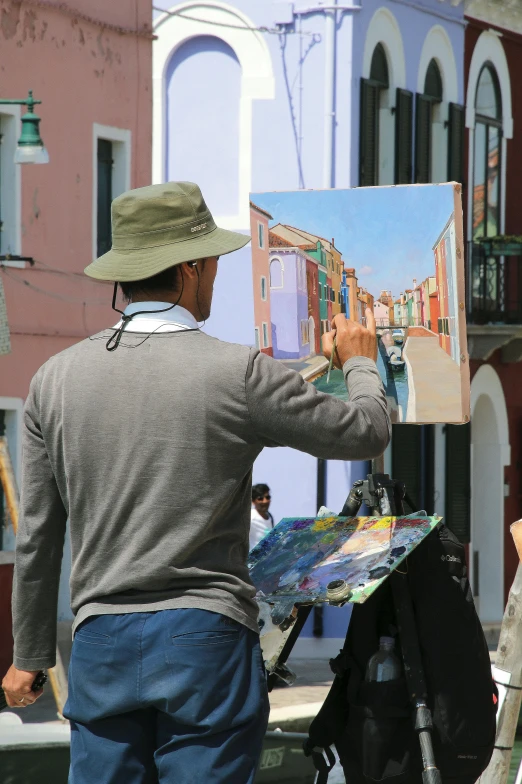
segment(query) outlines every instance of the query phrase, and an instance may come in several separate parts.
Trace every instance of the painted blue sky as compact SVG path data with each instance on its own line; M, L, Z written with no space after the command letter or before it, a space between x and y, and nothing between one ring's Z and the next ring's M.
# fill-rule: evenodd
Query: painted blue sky
M346 190L304 191L252 194L252 201L273 216L270 226L281 222L336 241L335 246L342 254L345 266L355 268L360 283L377 298L382 290L391 290L395 299L407 288L412 288L414 277L418 283L435 273L433 247L454 209L453 187L449 185L405 186L374 188L357 188Z

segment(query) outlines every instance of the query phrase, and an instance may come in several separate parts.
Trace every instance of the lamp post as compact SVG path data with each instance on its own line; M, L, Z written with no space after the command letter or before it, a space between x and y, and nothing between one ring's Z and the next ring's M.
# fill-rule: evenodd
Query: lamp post
M21 118L22 126L21 135L18 141L17 148L14 157L14 163L25 164L31 163L42 164L49 162L49 156L41 138L39 129L40 117L34 113L34 106L42 102L33 98L32 90L29 90L28 98L19 100L13 99L0 99L0 105L23 105L27 107L27 111Z

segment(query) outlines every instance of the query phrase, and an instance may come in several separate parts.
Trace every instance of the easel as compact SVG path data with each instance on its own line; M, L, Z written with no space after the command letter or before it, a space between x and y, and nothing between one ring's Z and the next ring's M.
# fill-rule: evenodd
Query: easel
M405 678L410 701L414 711L414 727L418 734L423 764L422 778L423 784L442 784L441 774L436 765L433 748L432 736L433 724L432 715L427 703L428 696L412 601L409 589L407 572L394 571L390 575L392 594L401 645ZM368 475L367 479L355 482L339 516L356 517L363 503L367 504L374 516L401 516L405 515L404 500L412 509L416 508L407 495L404 484L393 480L386 474L377 472ZM310 612L311 606L301 605L291 633L279 657L276 669L269 675L269 689L270 691L278 677L290 684L293 680L291 671L286 667L286 662ZM375 460L373 467L377 467Z
M0 439L0 484L3 490L15 537L18 529L19 509L19 496L6 438L3 435ZM56 666L47 671L59 717L63 720L63 708L67 699L67 679L60 653L57 646L56 653Z

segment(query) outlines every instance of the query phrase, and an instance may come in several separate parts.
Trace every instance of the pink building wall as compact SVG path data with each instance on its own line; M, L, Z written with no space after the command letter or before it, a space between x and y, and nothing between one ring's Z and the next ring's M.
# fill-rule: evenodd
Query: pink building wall
M83 269L95 257L93 188L96 166L94 123L130 133L130 158L126 164L131 188L151 183L152 111L152 67L151 6L149 0L76 0L46 7L33 3L4 2L0 24L0 66L4 77L2 98L25 98L29 88L43 103L35 109L42 119L40 130L51 160L48 165L21 167L21 255L34 258L34 266L2 270L11 335L12 353L0 357L0 396L25 398L31 376L49 357L118 320L110 307L112 288L81 276Z
M259 339L259 347L262 352L273 356L270 296L270 268L269 245L269 232L268 223L271 216L251 202L250 207L250 223L252 240L251 244L252 256L252 273L254 300L254 315L255 327L258 331ZM266 333L267 345L265 345L263 323L267 325Z

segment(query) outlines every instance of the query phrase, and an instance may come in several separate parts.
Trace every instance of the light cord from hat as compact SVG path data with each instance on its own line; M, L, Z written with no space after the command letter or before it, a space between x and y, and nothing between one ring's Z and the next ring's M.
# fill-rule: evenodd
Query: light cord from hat
M149 310L143 310L130 314L126 314L116 307L116 299L118 282L115 282L114 287L112 303L112 309L121 314L121 324L119 328L115 330L105 345L108 351L113 351L117 349L120 343L124 331L127 325L135 316L145 314L166 312L171 310L177 306L183 294L184 286L184 277L182 272L182 286L180 294L176 302L168 307L153 311Z

